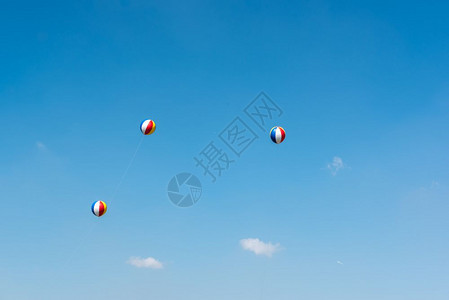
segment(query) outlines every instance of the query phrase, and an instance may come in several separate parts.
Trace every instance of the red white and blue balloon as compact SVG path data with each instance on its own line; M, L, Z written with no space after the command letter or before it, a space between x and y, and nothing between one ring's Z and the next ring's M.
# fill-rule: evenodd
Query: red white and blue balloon
M106 212L107 211L107 207L106 203L100 200L95 202L94 202L91 207L92 213L98 217L99 217L103 216Z
M276 126L271 129L270 134L271 139L274 143L279 144L283 142L285 138L285 131L282 127Z
M153 120L147 119L142 122L140 126L141 131L144 135L148 135L153 134L156 128L155 122Z

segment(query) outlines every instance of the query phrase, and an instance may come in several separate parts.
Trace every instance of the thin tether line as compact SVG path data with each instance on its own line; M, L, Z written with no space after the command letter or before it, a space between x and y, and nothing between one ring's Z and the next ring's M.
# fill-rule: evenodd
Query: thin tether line
M117 184L113 193L110 200L109 199L107 203L109 206L112 201L113 201L121 186L130 168L133 163L140 148L144 137L142 136L135 150L133 155L126 168L122 175L118 184ZM92 232L95 227L98 223L99 222L92 223L89 229L84 235L81 240L78 244L73 250L71 254L62 266L64 267L72 260L75 255L84 244L87 238Z

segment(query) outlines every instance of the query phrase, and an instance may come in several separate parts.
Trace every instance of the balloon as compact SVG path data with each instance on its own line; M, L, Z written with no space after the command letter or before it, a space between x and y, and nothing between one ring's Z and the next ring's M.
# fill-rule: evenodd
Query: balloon
M155 132L156 126L153 120L147 119L142 122L140 126L141 132L145 135L149 135L151 134Z
M102 216L106 213L107 209L107 207L106 203L100 200L95 202L94 202L91 207L91 209L94 215L98 216L96 217L100 217Z
M285 138L285 131L282 127L276 126L271 129L270 134L271 139L274 143L279 144L283 142Z

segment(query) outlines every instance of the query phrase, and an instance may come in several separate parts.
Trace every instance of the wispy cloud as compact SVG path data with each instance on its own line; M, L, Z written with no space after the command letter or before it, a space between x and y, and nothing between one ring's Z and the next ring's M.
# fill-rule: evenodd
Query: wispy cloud
M343 162L342 158L335 156L332 162L327 164L327 169L330 170L330 171L333 176L337 175L338 171L345 168L346 166Z
M430 186L431 189L434 189L439 187L440 185L441 184L437 181L432 181L431 185Z
M440 182L434 180L429 184L424 185L426 186L421 186L419 189L420 192L430 192L436 190L438 190L440 187Z
M39 150L44 151L48 150L47 149L46 145L43 143L39 141L36 142L36 146Z
M159 261L152 257L145 258L137 257L132 257L126 262L129 264L136 267L141 268L161 269L163 268L163 264Z
M241 239L240 242L241 247L245 250L250 251L256 254L257 255L264 255L270 257L276 252L278 252L281 248L280 244L279 243L275 244L270 243L272 242L266 243L262 241L257 238L248 238L246 239Z
M341 261L337 261L337 264L344 265Z

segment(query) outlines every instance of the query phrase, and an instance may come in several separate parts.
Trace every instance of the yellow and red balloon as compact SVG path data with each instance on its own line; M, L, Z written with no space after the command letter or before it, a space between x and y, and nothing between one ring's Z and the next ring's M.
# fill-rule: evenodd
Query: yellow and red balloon
M141 132L145 135L150 135L155 132L156 127L155 123L153 120L147 119L142 122L140 126Z
M107 207L106 203L100 200L93 203L91 209L93 214L99 217L103 216L106 212L107 211Z

